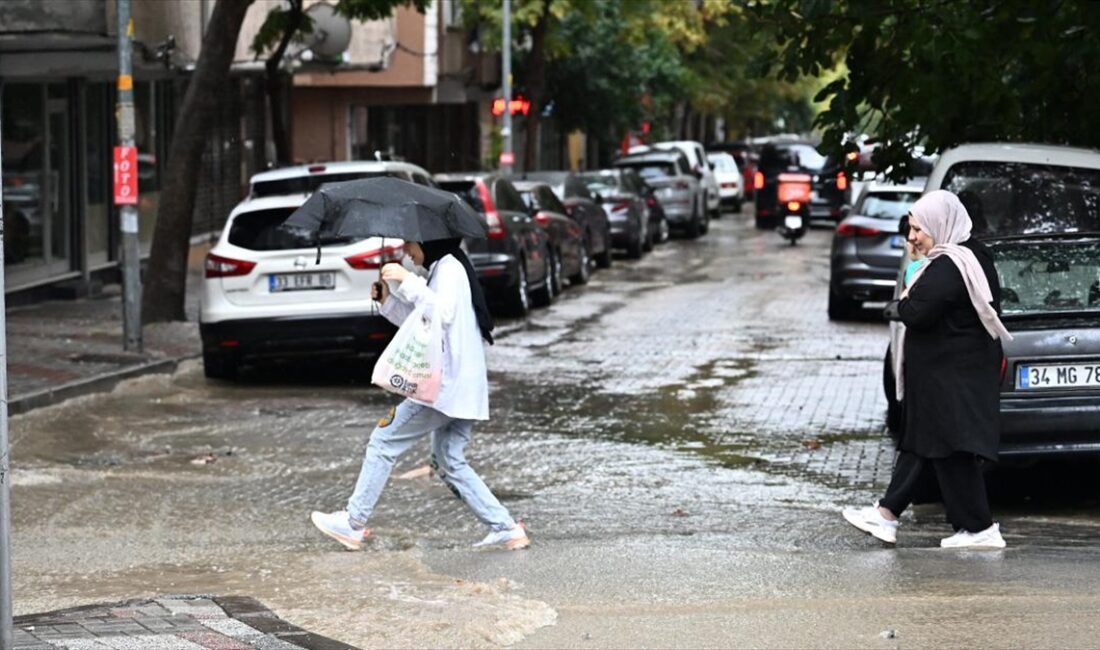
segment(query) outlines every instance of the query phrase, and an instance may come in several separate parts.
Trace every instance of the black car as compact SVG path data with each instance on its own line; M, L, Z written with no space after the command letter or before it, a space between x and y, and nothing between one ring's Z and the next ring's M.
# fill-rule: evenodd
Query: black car
M612 242L616 248L626 248L627 256L634 259L640 258L653 245L652 238L654 234L649 228L649 211L646 204L644 182L633 170L616 168L581 173L580 178L604 209L611 224Z
M549 237L534 219L523 199L510 181L493 173L452 173L436 175L435 179L441 189L455 193L469 203L485 220L488 231L487 239L466 239L465 244L471 261L485 290L487 301L505 315L524 316L531 306L548 306L554 297Z
M603 209L596 201L585 183L576 174L566 171L545 171L529 173L523 177L527 180L534 180L546 182L564 206L565 214L576 222L582 228L589 253L599 268L609 268L612 262L612 247L611 226L607 215Z
M837 223L847 215L850 191L847 177L840 161L821 155L812 144L805 142L768 143L761 150L754 182L756 214L756 228L773 229L778 226L781 213L777 193L778 177L781 173L792 172L809 174L814 182L809 215L812 220L822 220Z
M565 208L547 183L539 181L516 181L515 186L534 215L535 221L550 235L550 243L552 282L555 293L559 293L563 288L563 279L567 279L573 284L586 284L590 277L592 261L583 231L579 225L565 214Z

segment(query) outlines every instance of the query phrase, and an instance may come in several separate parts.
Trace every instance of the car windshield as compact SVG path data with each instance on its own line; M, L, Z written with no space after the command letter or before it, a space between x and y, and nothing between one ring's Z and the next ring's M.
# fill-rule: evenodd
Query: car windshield
M980 236L1090 232L1100 231L1100 170L1047 165L982 161L972 161L955 164L946 173L942 187L955 193L966 207L974 223L973 232Z
M709 161L715 164L715 170L721 172L730 172L737 171L737 165L735 159L729 154L709 155L708 157Z
M389 176L405 179L404 174L385 172L353 172L349 173L314 174L276 180L252 182L252 196L256 198L268 196L281 196L299 194L309 194L317 190L323 184L378 177Z
M480 213L485 213L485 208L480 193L474 181L442 181L438 183L440 189L456 194L465 201L476 211Z
M601 174L585 174L580 176L581 180L591 192L598 193L605 195L613 193L617 191L618 187L617 175L610 173L605 173Z
M634 169L643 179L652 179L665 178L676 174L675 164L669 162L651 161L625 162L618 165L620 167L625 167Z
M245 249L258 251L315 248L318 242L310 237L284 230L280 227L296 208L276 208L240 213L232 221L229 232L228 243ZM323 241L322 246L341 246L361 240L363 238L342 238L338 240Z
M538 210L539 209L537 198L533 190L517 190L527 207L533 210Z
M865 193L854 213L872 218L899 220L908 213L909 207L920 197L920 193L916 192L886 191L877 191Z
M1018 316L1067 312L1093 312L1100 315L1100 241L1093 239L1069 241L1061 239L1036 242L1032 240L994 240L989 243L1002 287L1002 309L1005 316Z

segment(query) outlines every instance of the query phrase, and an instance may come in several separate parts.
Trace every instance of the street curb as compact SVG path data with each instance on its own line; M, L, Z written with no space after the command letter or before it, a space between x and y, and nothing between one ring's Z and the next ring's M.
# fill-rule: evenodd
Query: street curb
M216 597L212 599L229 617L246 624L258 631L308 650L358 650L356 647L310 632L285 621L257 600L246 596L232 596L230 597Z
M112 390L116 385L125 380L149 374L166 373L174 372L182 361L200 358L200 353L173 358L159 360L84 379L77 380L64 384L15 397L8 402L8 415L17 415L39 408L56 404L72 398Z

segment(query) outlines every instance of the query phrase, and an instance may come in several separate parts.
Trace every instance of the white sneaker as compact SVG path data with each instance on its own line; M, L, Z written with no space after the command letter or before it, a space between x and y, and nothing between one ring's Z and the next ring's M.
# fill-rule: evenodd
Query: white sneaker
M324 513L317 511L311 512L311 521L321 532L339 542L350 550L359 550L364 539L370 535L370 531L366 529L356 529L351 526L348 513L342 510L331 513Z
M505 550L517 550L530 547L530 539L527 535L525 525L518 523L510 529L491 532L481 541L472 545L476 548L499 548Z
M880 514L877 504L873 506L858 508L845 508L842 513L846 521L863 531L886 543L895 544L899 522L886 519Z
M1001 549L1006 548L1006 543L999 530L999 524L995 523L988 528L982 531L975 533L960 531L949 537L941 540L940 547L945 548L974 549Z

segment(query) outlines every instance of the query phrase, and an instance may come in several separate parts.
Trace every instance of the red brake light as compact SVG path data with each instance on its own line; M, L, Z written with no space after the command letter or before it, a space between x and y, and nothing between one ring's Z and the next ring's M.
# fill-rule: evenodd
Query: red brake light
M502 220L493 201L487 186L481 181L477 181L476 185L485 210L485 214L488 227L488 239L495 240L504 239L506 236Z
M797 212L801 210L802 204L797 201L791 201L787 203L787 207L788 211L793 212Z
M618 201L612 208L612 212L618 212L629 209L631 203L630 199Z
M1007 358L1003 356L1002 357L1000 371L1000 381L1003 382L1005 378L1007 367Z
M682 181L678 181L673 185L678 189L690 189L690 183L687 181L680 180Z
M655 197L651 196L647 197L647 205L651 206L655 206L657 205L657 201Z
M758 190L763 189L764 185L764 174L757 170L754 174L754 189Z
M883 234L881 230L872 227L858 226L847 223L840 223L836 230L836 234L840 236L863 237Z
M249 274L255 266L255 262L231 259L210 253L206 256L205 263L205 277L210 278L243 276Z
M535 214L534 218L540 225L545 225L549 224L550 220L549 216L544 212L540 211Z
M326 170L326 165L313 165L308 167L307 171L310 173L320 173Z
M403 247L399 246L387 246L382 248L368 251L344 258L347 263L354 269L360 270L379 269L383 263L400 260L403 256Z
M842 171L837 173L836 183L837 189L842 191L847 189L848 183L845 173Z

